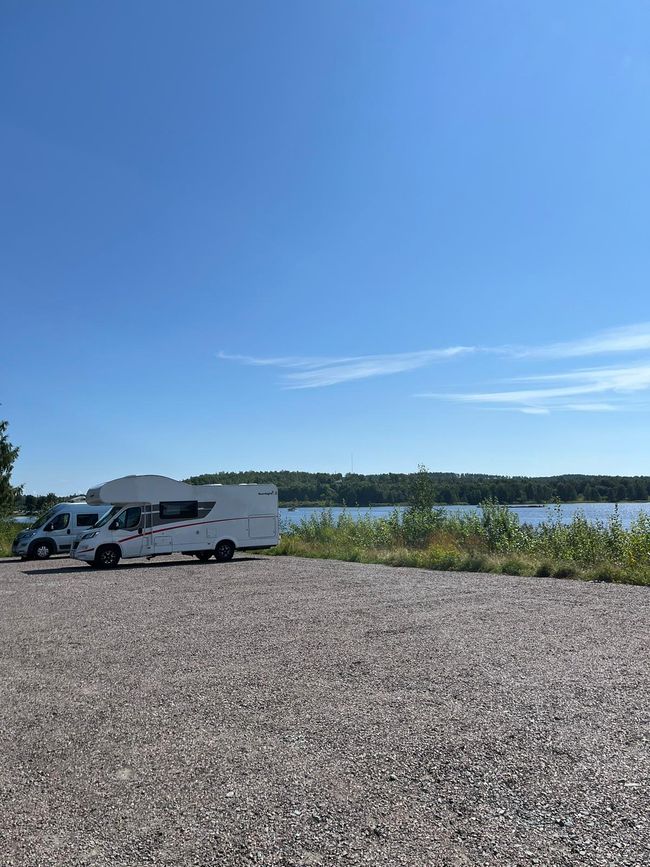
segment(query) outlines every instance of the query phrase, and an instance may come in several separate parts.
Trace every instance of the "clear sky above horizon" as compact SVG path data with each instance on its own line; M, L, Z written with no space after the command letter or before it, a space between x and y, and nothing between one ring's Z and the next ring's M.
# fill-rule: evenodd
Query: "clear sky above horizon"
M349 472L413 471L421 462L435 470L538 475L566 472L650 474L650 243L650 4L643 2L476 0L469 2L196 2L6 2L0 10L0 118L2 309L0 417L10 420L9 438L22 449L12 477L30 493L83 491L98 481L130 473L160 473L180 478L223 469L295 469Z

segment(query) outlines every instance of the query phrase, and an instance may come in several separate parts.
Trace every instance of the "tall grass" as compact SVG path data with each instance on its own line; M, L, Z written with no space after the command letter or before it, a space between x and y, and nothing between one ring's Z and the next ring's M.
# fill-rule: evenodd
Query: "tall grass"
M0 517L0 557L4 557L11 556L11 546L15 537L21 529L25 529L25 525L11 520L5 520Z
M549 510L544 521L536 527L520 523L518 516L506 507L492 502L482 504L480 512L460 512L448 513L441 509L413 508L401 513L396 510L387 517L374 518L369 515L356 519L343 512L337 519L327 510L304 519L300 524L284 527L281 542L271 553L415 566L433 569L498 572L507 574L570 577L613 582L650 585L650 517L641 512L628 529L623 528L617 509L607 521L590 522L579 512L569 524L562 523L559 508Z

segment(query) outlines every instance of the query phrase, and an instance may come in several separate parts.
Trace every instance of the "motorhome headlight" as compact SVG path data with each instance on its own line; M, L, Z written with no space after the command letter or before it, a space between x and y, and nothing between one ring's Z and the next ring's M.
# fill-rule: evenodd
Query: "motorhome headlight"
M35 535L36 531L29 530L27 531L23 531L18 534L16 538L19 542L30 538Z
M94 531L92 532L88 532L81 536L81 540L85 540L90 539L98 535L98 531Z

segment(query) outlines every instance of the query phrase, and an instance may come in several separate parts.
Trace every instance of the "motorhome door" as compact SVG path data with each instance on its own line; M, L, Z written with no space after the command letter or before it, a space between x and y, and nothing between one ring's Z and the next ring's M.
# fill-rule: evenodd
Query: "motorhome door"
M144 542L142 510L140 506L130 506L122 511L112 523L109 528L114 531L114 539L120 546L124 558L134 557L142 555Z
M43 530L47 536L55 541L59 552L69 552L72 546L73 537L70 524L71 516L69 512L59 512L47 523Z

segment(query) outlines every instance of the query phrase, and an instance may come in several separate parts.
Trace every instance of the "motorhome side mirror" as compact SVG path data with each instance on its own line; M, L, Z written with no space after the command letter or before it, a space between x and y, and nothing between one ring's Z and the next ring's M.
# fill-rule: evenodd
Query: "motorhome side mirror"
M109 530L114 530L118 529L117 525L117 521L116 520L110 523Z
M53 523L48 523L46 527L44 529L45 532L51 532L54 530L54 526Z

